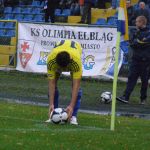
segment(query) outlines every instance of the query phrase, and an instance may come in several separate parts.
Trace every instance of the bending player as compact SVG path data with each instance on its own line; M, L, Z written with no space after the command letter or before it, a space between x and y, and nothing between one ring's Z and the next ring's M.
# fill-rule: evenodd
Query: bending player
M82 62L81 57L82 51L81 46L78 42L69 40L61 40L61 41L57 43L55 47L48 56L47 63L47 70L49 82L49 116L50 118L50 113L56 108L58 107L58 103L59 93L57 86L57 82L62 72L70 72L70 73L72 77L72 94L70 104L67 106L66 111L67 111L70 122L72 124L78 125L77 118L77 113L80 106L81 96L82 90L81 92L80 86L80 82L82 75Z

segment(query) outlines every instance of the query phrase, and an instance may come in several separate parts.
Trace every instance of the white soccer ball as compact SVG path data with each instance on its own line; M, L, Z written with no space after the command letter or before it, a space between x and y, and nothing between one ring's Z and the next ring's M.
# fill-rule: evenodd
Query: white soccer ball
M107 92L103 92L101 95L101 101L105 103L110 103L112 100L112 96L111 92L105 91Z
M66 111L62 108L55 108L53 112L52 113L50 118L53 123L58 124L62 124L66 123L68 119L68 115Z

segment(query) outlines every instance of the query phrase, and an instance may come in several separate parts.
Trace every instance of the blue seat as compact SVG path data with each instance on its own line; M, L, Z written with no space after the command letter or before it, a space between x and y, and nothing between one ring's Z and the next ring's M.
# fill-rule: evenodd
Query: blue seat
M43 0L41 3L41 7L43 8L45 3Z
M33 0L28 1L30 0L19 0L19 6L24 6L22 7L26 6L24 7L31 5Z
M16 36L15 35L15 30L8 30L7 29L6 34L5 36L12 37Z
M5 24L4 22L0 22L0 28L4 28Z
M110 25L117 26L118 19L115 17L111 17L107 19L109 20L108 21L107 24Z
M71 10L69 9L64 9L62 13L63 16L70 16L71 14Z
M12 14L5 14L4 19L9 20L14 19L14 15Z
M7 13L12 13L12 7L5 7L4 11L5 15Z
M44 22L44 16L42 15L36 15L33 20L33 21L38 22Z
M40 7L41 6L40 1L33 1L32 4L32 6L36 7Z
M107 23L105 18L99 18L96 22L95 24L98 25L106 25Z
M0 29L0 36L5 36L6 34L5 35L5 30Z
M35 8L32 10L32 14L41 14L41 8Z
M13 9L13 13L18 14L22 12L22 9L20 7L16 7Z
M23 10L22 8L22 13L25 14L31 14L32 8L24 8Z
M13 22L6 22L4 28L13 29L15 27L15 23Z
M55 16L60 16L61 14L61 9L55 9Z
M19 21L23 21L24 15L20 14L16 14L18 15L15 15L14 19L18 20Z
M23 21L29 21L29 22L33 20L33 15L25 15Z

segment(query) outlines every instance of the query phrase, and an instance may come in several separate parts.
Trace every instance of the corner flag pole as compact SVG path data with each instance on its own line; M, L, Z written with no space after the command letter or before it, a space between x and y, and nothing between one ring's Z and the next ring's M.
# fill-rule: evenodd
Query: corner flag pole
M110 129L113 130L115 129L115 115L116 109L115 111L116 107L116 95L117 87L118 71L118 64L119 54L120 46L121 34L124 34L124 40L128 40L129 39L128 34L128 20L127 15L126 4L125 0L120 0L120 5L118 11L118 26L117 30L118 28L117 36L116 49L115 60L114 75L113 86L113 90L112 94L113 94L112 100L112 104L111 119L111 125Z
M113 86L112 99L112 103L111 118L111 125L110 130L114 131L115 127L115 116L116 112L115 114L116 110L115 112L116 108L116 96L117 86L118 72L118 63L119 55L120 45L120 41L121 33L119 32L117 32L117 38L116 47L115 62L114 73Z

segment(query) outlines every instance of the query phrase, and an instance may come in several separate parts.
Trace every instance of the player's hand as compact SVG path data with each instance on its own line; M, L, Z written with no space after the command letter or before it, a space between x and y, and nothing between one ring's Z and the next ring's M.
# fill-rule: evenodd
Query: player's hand
M48 115L49 119L51 116L51 114L54 110L54 105L50 105Z
M73 111L73 107L69 105L68 107L67 105L66 111L68 115L68 119L69 121L72 116Z

